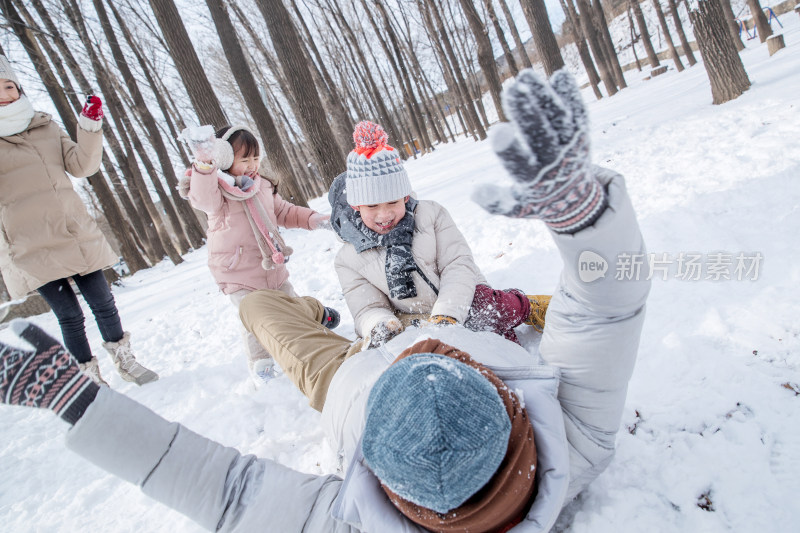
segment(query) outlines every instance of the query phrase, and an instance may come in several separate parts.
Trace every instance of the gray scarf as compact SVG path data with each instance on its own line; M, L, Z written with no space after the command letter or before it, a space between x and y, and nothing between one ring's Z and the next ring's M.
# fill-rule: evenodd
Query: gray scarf
M381 246L386 247L385 271L391 299L404 299L416 297L417 291L411 274L416 271L430 284L415 262L411 249L414 226L414 211L418 203L413 197L406 204L406 212L404 217L391 231L384 235L380 235L367 227L361 218L360 213L356 211L347 203L345 187L346 173L342 173L334 181L329 192L329 200L332 207L331 224L335 232L345 241L353 245L358 253ZM434 291L437 289L431 285Z

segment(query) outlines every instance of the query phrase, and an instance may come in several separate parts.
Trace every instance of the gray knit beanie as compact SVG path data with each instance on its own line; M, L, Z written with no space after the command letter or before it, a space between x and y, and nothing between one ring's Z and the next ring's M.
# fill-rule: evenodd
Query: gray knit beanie
M511 427L508 413L495 387L474 368L447 356L425 353L405 357L388 368L378 380L371 391L367 404L367 417L362 439L362 452L370 469L395 494L420 506L442 513L458 507L484 486L493 476L506 454Z
M408 176L402 164L397 150L387 144L388 137L381 126L367 121L362 121L356 125L353 136L356 147L348 156L346 162L347 169L346 186L347 201L351 206L369 205L398 200L411 194L412 190Z
M18 89L20 88L20 83L16 73L8 60L5 56L0 55L0 79L7 79L15 83Z

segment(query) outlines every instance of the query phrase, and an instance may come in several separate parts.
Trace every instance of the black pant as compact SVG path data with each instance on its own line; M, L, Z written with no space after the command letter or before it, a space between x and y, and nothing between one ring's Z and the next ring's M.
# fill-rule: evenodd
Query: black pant
M75 293L69 283L69 277L47 283L37 290L50 306L58 319L64 343L68 351L81 363L88 363L92 356L84 325L84 315ZM121 339L124 334L114 299L107 282L101 270L89 274L71 276L92 311L103 339L107 342L115 342Z

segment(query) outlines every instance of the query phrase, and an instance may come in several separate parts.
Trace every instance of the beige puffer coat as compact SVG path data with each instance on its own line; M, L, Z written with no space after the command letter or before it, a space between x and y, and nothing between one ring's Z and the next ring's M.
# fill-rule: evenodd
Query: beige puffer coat
M469 246L445 208L436 202L421 200L414 211L415 223L412 245L412 254L418 266L439 291L438 297L418 273L412 273L418 296L402 300L391 299L385 271L386 247L381 247L370 249L358 254L352 244L345 243L336 256L335 266L348 307L354 318L356 333L363 337L369 334L373 327L395 317L395 311L402 313L441 315L450 316L463 323L467 318L477 284L486 284L484 277L475 263Z
M78 143L74 142L46 113L37 112L26 130L18 134L0 138L0 269L11 298L19 298L51 281L79 274L87 274L110 266L117 262L118 258L89 214L66 173L79 177L86 177L96 172L100 166L102 151L102 132L91 133L78 127Z

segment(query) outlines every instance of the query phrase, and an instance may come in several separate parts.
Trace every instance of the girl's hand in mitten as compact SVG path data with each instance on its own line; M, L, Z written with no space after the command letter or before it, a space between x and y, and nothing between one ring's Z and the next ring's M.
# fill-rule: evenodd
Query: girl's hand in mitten
M195 162L209 164L213 162L215 158L215 146L216 138L213 127L210 125L195 127L188 127L183 130L178 138L186 143L193 155Z
M318 213L315 213L310 216L309 221L309 225L312 230L323 229L332 230L332 227L329 221L331 216Z
M22 320L14 320L11 325L13 332L33 346L33 351L24 350L0 343L0 392L2 403L39 408L48 408L69 422L74 424L100 389L89 377L81 372L76 359L58 342L37 326Z
M98 121L102 119L104 115L102 107L102 102L100 98L94 95L90 95L86 97L86 102L80 114L93 121Z
M604 190L593 176L590 156L587 114L577 86L571 75L563 69L555 73L549 82L542 80L531 69L521 71L515 82L503 93L504 108L512 123L498 125L493 133L492 147L515 182L510 189L487 184L475 192L472 198L489 212L517 218L540 218L555 232L573 233L592 223L604 210L606 203Z

